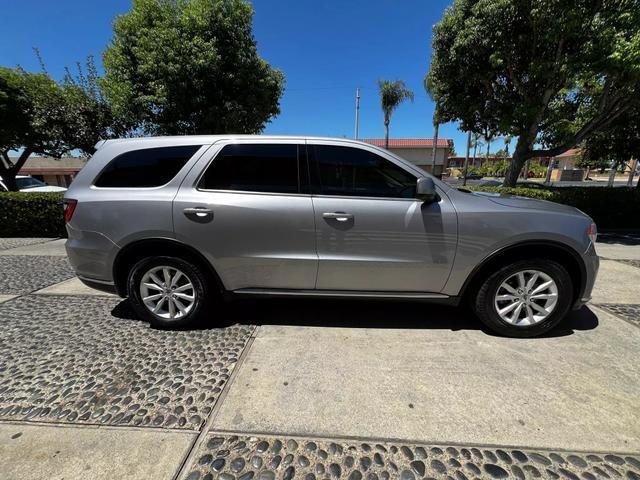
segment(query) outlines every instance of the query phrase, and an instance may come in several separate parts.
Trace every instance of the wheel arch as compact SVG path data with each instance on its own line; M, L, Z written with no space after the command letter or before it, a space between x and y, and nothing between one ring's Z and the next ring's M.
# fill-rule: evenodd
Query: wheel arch
M487 275L510 262L535 258L542 258L554 260L566 268L572 280L573 288L572 305L578 300L586 285L587 274L586 267L579 253L568 245L553 241L526 241L506 246L492 253L473 269L461 289L460 297L466 302L476 292Z
M114 261L113 272L113 277L116 290L121 297L127 297L127 278L133 265L144 258L156 256L174 256L190 262L202 270L218 291L224 291L224 286L218 274L212 264L199 252L194 248L177 240L168 238L154 238L135 241L122 248L118 253Z

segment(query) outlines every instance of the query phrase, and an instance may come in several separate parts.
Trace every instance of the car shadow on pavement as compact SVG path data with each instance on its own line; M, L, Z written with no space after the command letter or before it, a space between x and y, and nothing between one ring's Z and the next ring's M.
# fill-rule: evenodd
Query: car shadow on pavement
M216 318L204 319L186 328L188 330L207 330L236 324L257 325L281 325L315 327L393 329L441 329L453 331L470 330L480 330L488 335L497 336L481 323L467 307L455 307L408 301L336 299L242 299L222 304L216 312ZM597 316L586 306L577 311L571 311L565 319L558 326L539 338L547 338L567 336L577 331L585 331L597 328L598 324ZM122 300L111 312L113 316L120 319L140 321L126 300Z
M599 233L597 239L597 243L611 244L619 244L623 245L630 246L640 245L640 232L633 232L629 233Z

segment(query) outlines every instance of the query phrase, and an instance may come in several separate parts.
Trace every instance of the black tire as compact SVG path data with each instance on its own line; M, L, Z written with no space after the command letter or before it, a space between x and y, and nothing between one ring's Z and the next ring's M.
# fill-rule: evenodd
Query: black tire
M573 287L571 278L566 269L558 263L547 259L531 259L512 263L501 268L488 276L477 292L473 304L473 308L477 316L490 330L503 336L524 338L539 336L553 328L565 317L571 306L573 297ZM558 298L555 307L549 316L538 323L531 325L516 326L502 319L496 309L494 300L498 289L503 282L517 272L530 269L543 272L553 279L558 289Z
M153 328L170 329L179 328L189 325L206 317L209 310L211 300L214 296L207 285L206 277L200 269L191 263L176 257L162 256L144 258L135 264L129 273L127 284L128 297L131 305L140 318L149 322ZM193 291L195 299L190 310L179 318L168 319L154 313L147 307L142 299L140 289L142 277L150 270L161 265L180 270L188 279L193 286Z

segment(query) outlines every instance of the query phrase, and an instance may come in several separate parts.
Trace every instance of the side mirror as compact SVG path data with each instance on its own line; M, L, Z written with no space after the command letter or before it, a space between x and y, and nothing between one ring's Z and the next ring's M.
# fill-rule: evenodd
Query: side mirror
M431 203L437 200L438 197L433 180L428 177L422 177L417 179L416 194L416 198L420 199L426 203Z

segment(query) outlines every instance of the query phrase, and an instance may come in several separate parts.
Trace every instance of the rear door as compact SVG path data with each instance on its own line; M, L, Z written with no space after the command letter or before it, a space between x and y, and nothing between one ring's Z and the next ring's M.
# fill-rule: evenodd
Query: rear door
M417 176L412 171L372 150L318 141L308 144L316 225L319 264L316 288L322 290L418 292L440 292L446 282L451 269L456 247L457 223L455 211L445 195L437 202L427 204L415 198Z
M315 231L312 202L308 190L308 177L305 158L299 153L304 151L304 142L245 140L218 142L186 177L175 199L173 209L176 238L198 249L211 261L227 290L250 288L281 289L312 289L315 285L317 270L317 256L315 248Z

